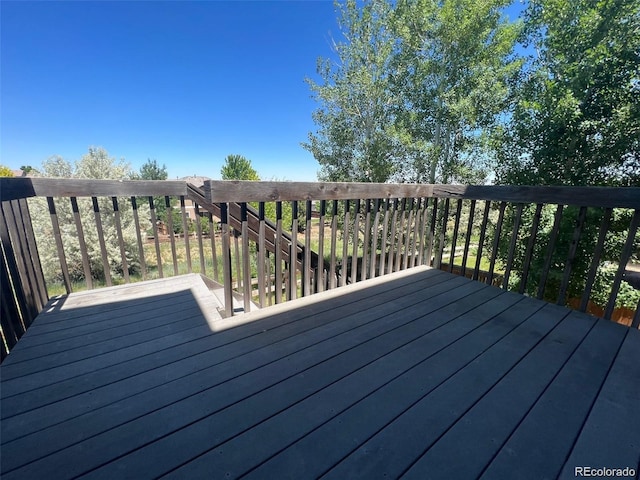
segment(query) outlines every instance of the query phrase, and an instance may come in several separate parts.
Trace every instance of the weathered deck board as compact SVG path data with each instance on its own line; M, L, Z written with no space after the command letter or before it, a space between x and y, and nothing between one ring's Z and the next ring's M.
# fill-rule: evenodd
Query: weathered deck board
M216 313L217 301L193 275L158 281L151 288L137 285L73 295L44 312L2 365L2 478L231 478L312 478L324 475L330 478L456 478L537 477L573 477L573 467L594 458L601 464L637 468L640 421L637 410L640 336L625 327L421 266L225 320ZM602 445L603 438L621 442L621 449Z
M551 382L545 391L504 445L483 474L484 479L501 478L508 472L509 478L520 479L530 478L529 472L538 471L541 478L556 478L559 474L597 395L626 332L618 328L614 323L602 320L596 323L584 340L577 347L558 374ZM530 448L535 443L536 449Z
M407 478L477 478L483 471L489 460L493 458L567 360L579 342L583 339L592 324L584 319L573 320L569 317L560 323L547 335L499 381L461 418L449 427L434 445L425 448L425 452L407 472ZM464 454L465 462L451 462L452 458L460 454Z
M629 329L615 361L567 461L560 478L575 478L574 466L629 466L640 465L640 408L638 408L640 396L640 363L639 359L640 331L633 329ZM630 383L629 379L636 379Z

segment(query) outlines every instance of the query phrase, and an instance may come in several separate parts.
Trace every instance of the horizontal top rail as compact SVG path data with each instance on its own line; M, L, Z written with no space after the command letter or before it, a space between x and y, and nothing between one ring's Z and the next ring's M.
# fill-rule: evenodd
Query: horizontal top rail
M278 201L303 200L336 200L421 197L453 198L530 203L547 203L593 207L622 208L640 209L640 187L580 187L558 186L521 186L410 184L328 182L265 182L243 181L206 181L205 186L206 196L211 203L226 202ZM71 179L28 177L24 178L0 178L0 200L5 201L36 196L53 197L111 196L189 195L186 181L111 180Z
M431 197L433 192L433 185L425 184L403 184L340 182L291 182L255 181L218 181L213 180L205 182L205 191L209 199L213 202L244 202L267 201L318 200L338 200L417 197Z
M206 181L205 188L208 198L213 202L287 201L292 200L334 200L421 197L456 198L513 202L548 203L594 207L640 208L640 187L578 187L556 186L522 186L409 184L317 182L265 182L243 181Z
M21 178L0 178L0 200L5 201L38 196L47 197L80 197L103 196L143 196L166 195L178 196L187 195L187 182L183 181L126 180L65 179L45 177L23 177Z
M628 208L636 209L640 208L640 187L587 187L565 186L527 186L479 185L433 185L433 197L442 197L511 202L518 203L535 203L558 204L591 207Z

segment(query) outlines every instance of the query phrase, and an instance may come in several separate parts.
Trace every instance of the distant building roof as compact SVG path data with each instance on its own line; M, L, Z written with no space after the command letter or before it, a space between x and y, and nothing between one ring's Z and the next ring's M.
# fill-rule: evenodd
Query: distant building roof
M19 170L12 170L14 177L21 177L26 176L25 172L23 170L17 169Z
M197 187L201 187L204 186L204 182L208 180L211 180L211 178L204 176L186 176L179 179L185 181Z

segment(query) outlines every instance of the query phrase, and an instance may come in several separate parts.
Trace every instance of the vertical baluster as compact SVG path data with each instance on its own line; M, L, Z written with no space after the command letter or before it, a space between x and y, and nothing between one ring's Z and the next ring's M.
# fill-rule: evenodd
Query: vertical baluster
M420 223L420 229L418 245L418 256L417 265L427 265L425 253L427 230L427 220L428 198L420 198L419 201Z
M278 201L276 204L276 227L275 252L275 302L277 304L282 302L283 281L282 258L283 249L282 242L282 202Z
M346 284L348 273L348 247L349 235L350 211L350 201L346 199L344 204L345 208L343 228L343 250L341 270L340 279L340 286L344 286Z
M360 211L361 203L360 199L357 199L354 210L354 217L353 240L352 250L351 265L351 283L355 283L357 280L358 268L359 226Z
M502 288L506 290L508 289L508 284L513 262L515 255L515 250L518 238L519 230L523 208L523 204L519 203L516 208L516 211L514 216L513 231L511 237L508 255L507 259L507 263L505 269Z
M395 261L395 271L399 271L402 264L404 239L405 235L404 225L406 206L407 208L407 198L402 198L400 210L398 217L399 223L397 230L397 247ZM404 254L405 258L407 253L405 250Z
M489 200L485 200L485 205L482 222L480 230L480 234L476 259L472 280L478 280L479 276L480 268L484 246L485 239L489 213L490 213L491 203Z
M17 200L3 202L6 225L10 239L5 247L8 250L14 249L14 252L7 252L9 256L13 257L12 267L16 267L18 275L16 281L20 286L24 294L21 304L24 316L23 318L25 330L27 329L40 312L36 305L37 291L37 287L34 282L35 276L29 257L29 253L20 210L19 205Z
M213 220L213 214L210 212L208 212L208 216L210 236L210 243L212 252L212 256L214 277L214 281L219 281L219 273L217 253L217 249L216 242L215 238L217 225Z
M404 229L405 236L404 241L404 256L402 259L402 269L406 270L409 265L409 256L414 254L410 251L411 247L411 239L414 235L415 231L413 227L413 203L414 199L412 198L405 199L409 205L407 207L409 211L407 215L407 223Z
M291 236L290 253L289 276L289 296L288 300L295 299L297 298L297 275L298 257L297 253L298 245L298 201L291 201L292 209L292 221Z
M64 251L55 205L54 201L52 197L47 197L47 201L49 209L50 216L59 259L63 276L63 280L67 294L72 292L72 288L70 280L66 258Z
M609 227L612 215L612 208L606 208L601 222L596 246L585 285L585 289L582 296L579 310L582 312L586 311L590 297L591 292L600 261L606 237Z
M77 197L70 197L71 205L75 223L79 247L81 255L86 285L88 289L92 289L92 277L86 244L77 200Z
M365 221L363 241L363 249L361 267L361 279L365 281L368 277L369 253L370 246L369 244L371 237L371 223L370 200L365 198L364 208L365 214ZM371 251L375 251L372 247Z
M372 235L371 249L370 272L370 278L374 278L377 276L376 269L377 257L378 235L380 216L380 199L375 199L374 204L374 215Z
M243 280L243 288L244 312L250 312L251 308L252 294L252 281L250 265L249 237L248 228L248 220L247 205L245 201L240 204L241 208L241 223L242 250Z
M459 229L462 205L463 199L457 199L457 204L456 208L454 229L452 237L450 257L448 272L453 272L453 270L455 259L455 253L457 245L457 240Z
M499 211L499 215L496 227L494 239L493 248L491 256L489 273L488 280L488 284L492 286L493 282L494 272L496 260L498 253L499 243L502 227L506 205L504 201L500 203Z
M579 211L577 220L565 265L563 276L558 296L557 303L559 305L564 305L566 302L566 294L569 284L570 276L578 245L586 218L587 207L582 206Z
M137 201L135 195L130 197L131 202L135 228L136 232L137 245L139 252L140 262L142 278L145 279L147 278L146 271L146 265L144 248L141 234L140 229L140 225L138 212Z
M3 310L1 320L3 331L7 335L7 340L16 340L12 343L7 343L10 350L38 314L28 307L28 294L25 284L21 281L22 275L22 269L18 261L20 256L19 245L11 240L10 227L12 220L13 213L9 202L0 202L0 238L4 247L0 250L0 267L2 274L0 286L9 302L1 302Z
M435 266L435 257L432 261L434 243L436 236L437 215L438 205L438 198L433 197L433 203L431 219L428 235L427 244L427 248L425 253L426 257L426 264L430 266Z
M192 273L192 264L191 259L189 237L188 220L186 212L185 201L185 197L180 195L180 204L182 220L183 232L185 248L188 273Z
M621 253L621 255L609 298L605 311L604 316L605 319L611 319L615 306L616 299L618 294L621 281L628 262L634 247L634 240L637 240L636 235L640 221L640 210L635 210L632 219L625 244Z
M272 276L273 274L271 266L271 255L268 250L265 252L267 260L266 264L267 274L266 282L268 295L267 296L268 300L268 304L270 307L273 303L273 290L274 286L272 280Z
M232 316L234 310L233 306L231 258L230 231L228 213L228 203L221 203L220 206L221 215L220 222L221 226L223 267L224 304L226 317Z
M420 198L411 199L412 203L412 209L413 219L411 223L412 227L411 252L411 260L409 265L412 267L415 267L418 256L418 249L417 244L418 236L418 232L420 228Z
M336 268L337 246L338 213L338 201L333 199L332 208L331 233L330 260L329 281L329 288L332 289L337 287L337 272Z
M233 235L234 254L235 262L236 289L239 294L243 291L243 281L245 280L243 277L243 270L241 267L241 256L239 244L239 237L241 232L237 230L233 227L231 227L231 231ZM232 212L231 205L230 207L230 212Z
M159 242L159 237L157 225L157 219L155 211L154 199L151 195L148 198L150 210L151 222L153 230L155 248L157 265L158 272L160 278L163 278L163 270L161 254ZM97 207L94 196L94 211ZM106 283L110 284L110 280ZM101 231L101 226L98 230Z
M258 231L258 255L257 270L258 280L259 300L259 304L261 308L266 306L265 287L266 289L265 278L266 259L265 255L266 251L265 238L265 203L260 201L258 211L258 218L259 222Z
M112 201L116 229L120 250L122 265L123 274L126 284L130 282L127 260L126 259L126 255L120 217L119 208L117 197L113 196Z
M311 224L312 204L311 200L306 200L305 209L305 238L304 261L302 272L303 276L303 296L307 296L311 294L311 273L312 269L311 262L311 232L312 226Z
M395 259L395 251L394 253L396 242L395 238L396 234L396 229L400 199L393 199L393 212L391 216L391 226L389 242L389 252L387 260L387 273L390 273L394 271Z
M444 204L442 221L441 225L441 229L439 233L438 245L438 249L436 258L434 267L440 269L442 261L445 243L446 237L446 233L449 213L450 199L447 197Z
M380 265L378 270L380 275L385 275L385 266L388 252L387 241L390 201L388 197L384 203L384 211L382 233L380 256Z
M0 346L2 347L1 358L4 359L9 352L15 345L28 326L24 324L20 311L20 307L26 305L26 299L22 290L18 285L12 285L11 279L15 274L17 267L12 249L8 237L8 231L5 216L0 206L0 236L5 247L5 252L0 248L0 288L2 291L2 296L8 300L0 303L0 320L1 332ZM3 340L6 342L6 348L5 346Z
M195 218L196 231L198 242L198 249L200 265L200 273L206 276L206 267L204 255L203 240L201 221L202 218L198 203L193 202L194 206Z
M17 201L21 207L21 217L23 220L24 228L27 238L27 244L37 281L39 297L38 308L38 312L42 310L42 309L49 299L43 271L37 246L28 204L27 199L21 199Z
M550 269L556 242L560 226L564 205L557 205L557 206L554 218L554 222L546 254L544 267L541 275L537 293L537 298L542 299L544 295L544 292L548 275Z
M519 293L523 294L525 290L529 272L533 250L539 226L543 204L537 203L533 221L527 248L525 254L522 275L519 287Z
M173 212L169 196L165 196L165 201L167 221L168 231L171 246L174 275L178 275L178 267L175 240L173 222Z
M326 219L326 200L321 200L320 205L319 232L318 257L316 269L317 273L317 284L316 291L321 292L325 290L325 284L324 253L324 245L325 241L324 236L324 226Z
M462 268L461 272L462 276L466 276L467 263L471 237L473 228L474 218L475 213L476 199L471 200L469 212L469 217L467 225L467 230L465 236L465 240L463 256L462 263Z

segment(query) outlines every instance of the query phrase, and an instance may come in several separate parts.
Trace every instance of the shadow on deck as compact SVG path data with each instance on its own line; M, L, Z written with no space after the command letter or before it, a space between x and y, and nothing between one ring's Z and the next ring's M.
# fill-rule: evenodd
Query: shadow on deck
M574 478L576 466L638 469L640 449L640 388L640 331L433 269L418 267L227 319L216 314L219 305L196 274L71 295L64 301L50 302L0 368L2 376L2 478L232 478L431 478Z

